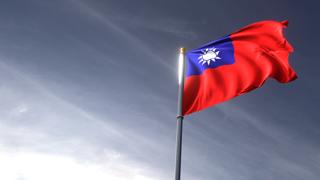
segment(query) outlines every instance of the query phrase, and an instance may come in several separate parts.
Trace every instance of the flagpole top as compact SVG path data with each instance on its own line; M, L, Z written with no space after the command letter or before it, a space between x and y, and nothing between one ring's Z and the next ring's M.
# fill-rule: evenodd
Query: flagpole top
M186 48L182 47L180 49L180 54L185 54L186 50Z

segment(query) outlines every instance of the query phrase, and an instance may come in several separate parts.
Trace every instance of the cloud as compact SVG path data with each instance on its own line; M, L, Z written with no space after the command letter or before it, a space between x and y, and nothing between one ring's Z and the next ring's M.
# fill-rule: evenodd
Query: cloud
M115 180L157 180L158 178L151 177L151 175L145 175L145 170L138 167L134 164L128 164L128 162L124 160L117 154L108 153L108 157L104 163L98 163L87 161L80 161L70 156L52 154L35 152L13 152L0 150L0 168L5 170L0 175L0 179L11 180L15 180L19 179L28 180L41 180L45 179L47 180L66 179L89 180L87 179L102 180L110 179Z
M197 23L193 23L189 21L185 21L180 19L166 18L153 18L142 16L137 16L131 17L133 16L123 14L121 15L117 14L119 15L109 16L109 17L111 21L121 24L121 25L129 28L146 29L160 32L161 33L165 33L176 36L182 38L189 39L195 39L198 37L197 33L193 31L190 27L200 25Z
M161 59L159 55L154 53L151 48L140 39L132 34L128 31L126 29L122 28L108 19L109 18L105 16L92 8L87 4L84 2L76 1L72 1L74 4L78 6L81 11L82 12L89 15L96 20L105 26L110 30L113 30L113 33L116 34L121 35L126 41L126 43L131 43L131 46L136 48L136 47L144 54L156 61L163 66L171 70L172 71L174 71L174 68L168 63L162 59Z
M116 180L129 179L139 179L153 180L162 179L168 176L147 165L145 161L138 161L136 157L132 157L135 148L146 147L150 149L161 149L156 142L152 142L148 138L135 134L124 127L115 126L107 119L112 117L105 116L103 120L52 93L45 87L35 79L30 78L28 74L16 69L7 63L0 62L1 76L2 85L0 89L1 93L0 98L1 103L0 138L0 168L7 169L6 173L0 173L0 179L12 180L21 179L31 180L50 179L112 179Z

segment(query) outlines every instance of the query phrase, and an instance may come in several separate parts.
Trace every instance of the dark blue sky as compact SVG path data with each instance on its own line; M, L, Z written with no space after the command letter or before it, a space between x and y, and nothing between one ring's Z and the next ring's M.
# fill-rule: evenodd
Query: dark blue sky
M1 0L0 6L0 169L6 169L6 173L0 173L0 179L13 180L89 179L96 180L104 179L117 180L154 180L173 179L174 168L177 91L177 60L179 47L194 48L212 40L217 39L253 22L269 19L276 20L289 20L289 27L285 30L287 38L296 50L290 57L290 63L297 73L299 78L290 84L280 84L271 79L261 88L250 93L187 117L184 126L182 170L182 180L257 180L306 180L317 180L320 175L320 118L319 105L320 95L318 50L319 14L317 10L320 4L315 1L297 1L271 0L267 1L203 0L196 1L106 0L57 0L53 1L37 0L22 1L16 0Z

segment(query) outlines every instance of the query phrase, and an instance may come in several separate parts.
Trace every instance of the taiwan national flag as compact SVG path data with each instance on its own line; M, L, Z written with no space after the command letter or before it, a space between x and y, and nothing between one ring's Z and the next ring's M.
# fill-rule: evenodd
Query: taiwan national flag
M233 33L218 40L213 41L199 48L187 52L187 57L185 82L183 98L183 116L194 112L199 111L232 98L248 92L263 85L263 84L270 76L281 83L287 83L297 78L296 74L289 64L288 59L289 54L293 52L293 48L285 38L283 34L283 28L287 27L288 21L279 22L273 21L262 21L247 26Z

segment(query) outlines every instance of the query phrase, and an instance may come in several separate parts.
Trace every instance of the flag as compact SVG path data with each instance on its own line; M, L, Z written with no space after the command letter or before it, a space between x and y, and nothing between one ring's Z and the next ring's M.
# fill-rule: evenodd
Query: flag
M183 115L185 115L202 110L209 107L245 93L262 86L265 81L270 77L274 78L281 83L287 83L297 78L296 74L289 64L288 59L289 54L293 52L293 48L285 38L283 34L283 29L288 26L288 21L279 22L275 21L262 21L247 26L237 31L218 40L213 41L200 47L187 52L186 55L187 59L186 66L185 82L183 96Z

